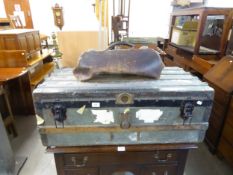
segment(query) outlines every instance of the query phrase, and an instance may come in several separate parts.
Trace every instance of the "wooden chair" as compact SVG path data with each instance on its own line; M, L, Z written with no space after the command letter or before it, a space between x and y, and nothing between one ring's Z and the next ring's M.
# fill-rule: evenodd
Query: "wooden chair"
M14 29L15 28L24 28L24 27L20 18L17 14L16 16L14 15L9 15L9 18Z

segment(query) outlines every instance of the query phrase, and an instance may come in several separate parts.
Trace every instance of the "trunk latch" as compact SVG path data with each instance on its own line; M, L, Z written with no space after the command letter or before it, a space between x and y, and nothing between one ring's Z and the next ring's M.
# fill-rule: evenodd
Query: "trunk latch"
M188 119L189 123L190 124L191 124L192 118L193 115L192 115L194 108L194 102L190 100L186 100L188 101L183 101L181 104L180 110L181 114L181 118L183 119L183 126Z
M64 121L66 118L66 107L62 105L58 104L54 105L51 109L51 111L54 117L54 120L56 128L57 128L57 121L61 123L62 123L62 127L64 128Z

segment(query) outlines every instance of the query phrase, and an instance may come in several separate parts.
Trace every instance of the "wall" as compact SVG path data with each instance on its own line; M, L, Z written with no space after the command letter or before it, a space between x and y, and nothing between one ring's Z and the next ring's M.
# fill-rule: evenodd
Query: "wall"
M59 43L59 48L60 50L63 54L61 61L62 66L65 67L74 67L76 66L80 56L82 53L88 50L93 49L95 50L98 49L98 32L96 31L87 31L89 32L81 31L71 31L65 32L67 31L63 31L61 32L57 32L57 35Z
M73 1L67 0L51 0L47 1L29 0L31 9L34 28L40 30L40 32L49 35L54 31L59 31L59 30L54 24L53 16L52 7L53 6L57 3L63 7L64 17L64 25L63 30L66 31L91 31L98 30L98 22L95 16L94 11L92 6L93 0L77 0Z
M93 31L98 30L98 22L93 12L93 8L91 4L95 1L93 0L77 0L73 1L67 0L51 0L47 1L29 0L31 8L34 28L38 29L43 33L50 35L52 31L58 31L58 28L54 26L53 16L52 11L52 7L56 2L60 4L64 7L64 13L65 23L64 30L73 30L82 31L87 30ZM170 19L171 5L171 0L162 1L148 0L131 0L131 13L129 33L131 37L142 36L140 37L153 36L161 36L166 37L168 33L168 28ZM233 0L206 0L206 6L213 7L233 7ZM6 17L3 0L0 0L0 18ZM112 6L111 4L108 10L111 10Z
M129 35L133 37L168 37L168 33L170 21L170 14L172 10L171 1L171 0L162 1L148 0L131 0L130 22L129 31Z
M211 7L220 7L233 8L233 0L206 0L206 6Z
M3 0L0 0L0 18L6 18L5 8Z
M95 0L74 0L76 1L58 0L43 1L33 0L29 0L31 8L34 28L38 29L43 33L49 34L53 31L58 31L58 28L54 26L53 16L51 8L56 2L63 6L64 12L64 18L65 24L63 30L66 31L70 30L83 31L99 31L99 25L94 13L93 10L92 4ZM140 0L131 0L130 22L129 35L133 37L139 36L142 37L147 37L149 36L154 37L159 36L166 37L168 34L168 28L169 24L170 14L172 7L170 6L171 0L162 1L158 1L152 0L143 0L143 2ZM109 2L109 10L112 11L112 4L113 3Z

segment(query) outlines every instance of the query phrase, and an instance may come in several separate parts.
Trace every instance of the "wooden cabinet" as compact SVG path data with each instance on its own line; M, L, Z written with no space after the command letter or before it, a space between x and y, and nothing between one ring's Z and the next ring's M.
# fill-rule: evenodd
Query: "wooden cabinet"
M189 148L195 148L196 146L188 144L169 144L167 145L137 145L125 146L126 151L120 152L117 151L117 146L74 147L65 147L60 148L50 149L51 152L54 152L55 160L58 174L61 175L79 174L84 175L146 175L150 174L154 175L183 175L187 155Z
M10 30L4 30L0 31L0 50L25 50L27 55L28 56L32 54L41 49L40 44L40 38L39 31L28 29L12 29Z
M7 94L9 99L11 108L14 115L30 115L35 113L32 98L31 89L37 86L54 68L53 59L51 55L52 51L46 49L42 50L40 46L40 38L39 31L34 30L30 29L11 29L7 30L0 31L0 68L26 68L29 73L29 77L24 77L19 80L14 80L7 82L7 86L11 93Z
M233 97L232 95L231 100L227 114L226 119L223 130L220 141L218 148L218 149L220 153L231 165L232 167L233 165Z
M213 152L217 151L219 143L221 143L220 139L221 137L223 127L229 128L226 124L225 120L227 115L227 111L231 108L229 105L231 97L233 90L233 71L232 73L233 67L233 57L229 56L227 56L223 58L209 71L204 75L204 79L208 82L210 86L214 88L215 92L214 101L209 121L209 127L206 134L206 139L205 139L211 151ZM230 139L230 135L228 135L227 138Z
M164 59L165 64L169 66L178 66L184 68L185 70L198 72L202 75L206 73L212 67L218 62L221 57L225 55L228 37L231 27L232 23L233 9L227 8L211 8L204 7L200 8L193 8L181 10L178 10L172 13L171 18L171 23L169 41L168 46L165 50L167 54Z

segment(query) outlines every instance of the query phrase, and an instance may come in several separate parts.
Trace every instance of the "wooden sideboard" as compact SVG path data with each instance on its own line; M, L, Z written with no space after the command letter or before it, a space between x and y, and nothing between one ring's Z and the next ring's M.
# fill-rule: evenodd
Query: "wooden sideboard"
M9 30L4 30L0 31L0 50L25 50L27 56L29 56L38 51L41 49L40 46L41 42L40 41L40 36L39 31L31 29L11 29Z
M51 55L53 50L45 49L41 49L41 43L39 31L30 29L12 29L8 30L0 31L0 67L25 67L28 69L30 76L30 82L33 88L34 87L43 80L45 76L49 74L54 68L53 60Z
M163 145L139 145L117 146L108 146L70 147L66 147L48 148L48 151L54 153L57 171L58 175L72 175L76 174L85 175L116 175L114 174L145 175L151 174L162 175L168 174L175 175L183 175L186 160L189 149L197 148L196 145L190 144L165 144Z

